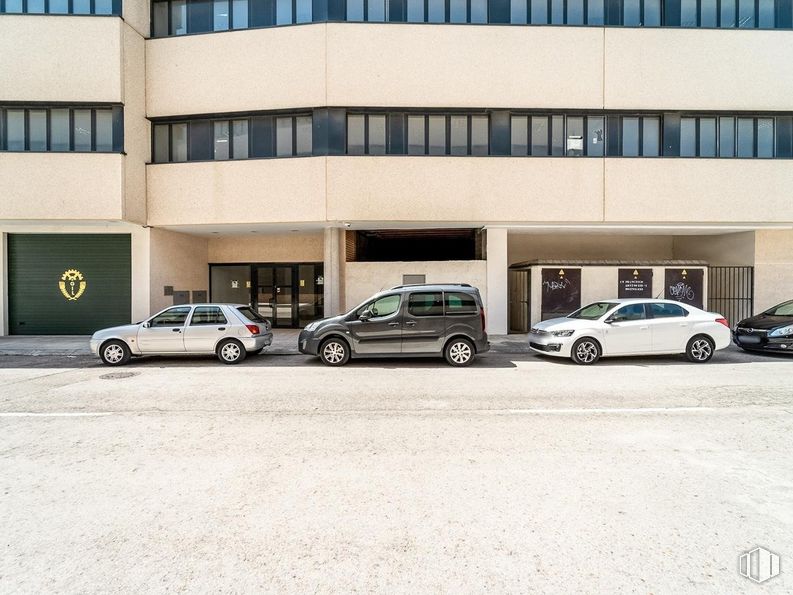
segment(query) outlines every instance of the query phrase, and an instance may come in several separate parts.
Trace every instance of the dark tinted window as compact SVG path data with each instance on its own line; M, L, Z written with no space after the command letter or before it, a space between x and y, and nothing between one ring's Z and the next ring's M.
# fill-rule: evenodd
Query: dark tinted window
M150 321L151 327L176 326L182 326L186 320L191 308L187 306L170 308L156 316Z
M251 308L246 306L247 307L241 307L237 309L245 318L253 322L257 322L262 323L268 321Z
M654 318L683 317L687 315L687 313L684 308L675 304L653 303L650 307L653 319Z
M644 304L639 303L635 304L631 304L624 306L616 311L610 318L614 322L626 321L641 320L645 318L645 313Z
M765 314L773 316L793 316L793 301L789 301L782 304L778 305L771 309L765 312Z
M478 307L475 299L473 295L466 293L453 292L455 293L445 293L445 302L446 314L474 314L478 313Z
M226 324L227 320L220 308L216 306L200 306L196 307L192 316L190 324L196 325Z
M408 305L408 310L411 315L416 316L434 316L443 314L443 305L442 294L439 292L434 292L430 293L415 293L410 295Z

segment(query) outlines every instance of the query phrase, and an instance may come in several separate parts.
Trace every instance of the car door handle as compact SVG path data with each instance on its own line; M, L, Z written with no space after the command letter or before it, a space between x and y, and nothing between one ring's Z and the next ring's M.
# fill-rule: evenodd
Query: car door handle
M173 328L172 331L175 332L181 332L181 329L179 328Z
M392 327L396 327L399 326L400 323L398 322L392 322L388 323L388 326Z
M224 331L227 329L224 327L220 327L216 330L220 331Z
M644 326L640 327L640 330L648 330L649 327L647 326Z
M407 326L415 326L416 324L416 322L414 321L409 321L404 324Z

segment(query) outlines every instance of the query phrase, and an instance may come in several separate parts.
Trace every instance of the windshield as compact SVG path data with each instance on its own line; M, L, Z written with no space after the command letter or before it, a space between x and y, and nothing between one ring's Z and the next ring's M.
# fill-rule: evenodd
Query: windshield
M598 319L619 304L611 302L596 302L583 307L567 316L569 318L592 320Z
M770 316L793 316L793 300L780 304L763 313Z

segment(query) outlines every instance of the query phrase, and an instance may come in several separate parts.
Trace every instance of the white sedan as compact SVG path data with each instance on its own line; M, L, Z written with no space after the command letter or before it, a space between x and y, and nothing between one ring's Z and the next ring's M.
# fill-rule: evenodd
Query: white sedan
M568 357L578 364L594 364L603 356L617 356L685 353L690 361L700 363L709 361L715 351L728 347L731 339L728 321L719 314L707 312L689 305L667 300L633 299L615 299L592 303L564 317L543 321L534 326L529 332L529 347L536 352L559 357Z

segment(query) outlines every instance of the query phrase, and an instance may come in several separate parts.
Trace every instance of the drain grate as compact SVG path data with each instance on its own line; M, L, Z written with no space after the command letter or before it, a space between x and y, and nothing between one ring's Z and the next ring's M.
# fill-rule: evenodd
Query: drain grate
M132 377L136 376L140 374L139 372L113 372L105 374L99 376L100 379L111 380L123 379Z

